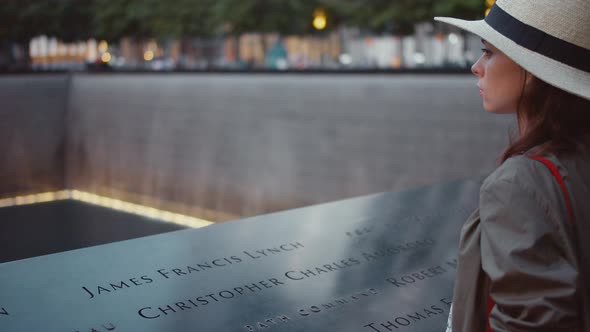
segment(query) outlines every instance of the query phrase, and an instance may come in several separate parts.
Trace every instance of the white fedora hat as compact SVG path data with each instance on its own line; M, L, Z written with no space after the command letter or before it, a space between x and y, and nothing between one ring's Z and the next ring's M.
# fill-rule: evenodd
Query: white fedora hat
M498 0L494 5L484 20L470 21L446 17L435 17L435 20L450 24L478 35L500 50L526 70L538 78L556 87L590 100L590 0Z

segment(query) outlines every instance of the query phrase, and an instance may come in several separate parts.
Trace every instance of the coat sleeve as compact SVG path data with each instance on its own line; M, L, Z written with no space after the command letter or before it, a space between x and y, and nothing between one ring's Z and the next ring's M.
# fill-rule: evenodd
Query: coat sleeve
M489 318L492 330L513 332L528 331L576 331L577 321L576 282L578 275L575 263L567 259L563 233L559 223L569 222L558 215L545 196L531 185L513 179L500 178L483 186L480 193L481 241L482 268L490 279L490 295L495 304Z

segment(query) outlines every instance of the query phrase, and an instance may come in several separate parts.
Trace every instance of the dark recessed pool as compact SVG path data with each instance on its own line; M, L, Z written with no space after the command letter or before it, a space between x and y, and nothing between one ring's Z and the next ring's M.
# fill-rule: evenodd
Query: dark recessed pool
M54 253L114 242L183 229L187 227L115 210L74 200L61 200L50 202L0 208L0 263Z

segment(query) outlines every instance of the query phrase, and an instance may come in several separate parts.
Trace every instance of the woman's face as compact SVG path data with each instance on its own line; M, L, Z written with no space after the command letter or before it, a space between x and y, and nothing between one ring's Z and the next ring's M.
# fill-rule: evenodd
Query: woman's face
M479 79L477 84L480 90L480 94L483 99L483 107L488 112L500 114L506 114L515 113L523 90L523 86L525 78L525 71L517 64L500 51L486 41L482 40L484 46L482 55L472 67L472 71Z

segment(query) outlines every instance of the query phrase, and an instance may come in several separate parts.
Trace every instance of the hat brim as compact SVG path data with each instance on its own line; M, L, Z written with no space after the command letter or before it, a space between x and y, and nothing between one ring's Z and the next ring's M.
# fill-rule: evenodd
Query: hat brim
M435 17L434 19L457 27L475 34L488 42L501 51L518 64L536 77L552 85L571 93L586 99L590 99L590 73L581 70L564 64L523 47L498 32L487 24L484 20L472 21L446 17Z

